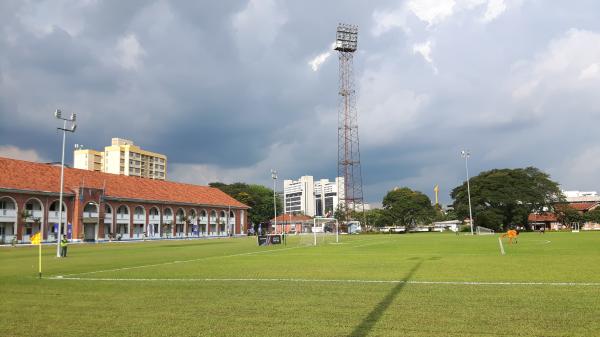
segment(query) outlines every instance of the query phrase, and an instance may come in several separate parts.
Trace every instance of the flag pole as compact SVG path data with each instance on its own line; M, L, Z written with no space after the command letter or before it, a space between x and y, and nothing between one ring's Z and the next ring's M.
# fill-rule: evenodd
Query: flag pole
M42 250L41 239L40 237L40 242L38 243L39 249L39 279L43 278L42 277Z

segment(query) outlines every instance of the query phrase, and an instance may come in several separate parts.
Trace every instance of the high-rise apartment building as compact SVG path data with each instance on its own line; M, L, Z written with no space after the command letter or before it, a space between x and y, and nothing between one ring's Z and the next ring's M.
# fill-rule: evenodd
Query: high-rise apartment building
M339 177L332 181L326 179L314 180L313 176L303 176L296 180L284 180L284 202L286 214L297 213L302 213L309 216L332 216L339 204L338 187L341 189L339 193L344 194L344 190L343 178Z
M120 138L112 138L111 145L106 147L103 152L87 149L76 149L74 152L74 167L76 168L103 172L117 174L162 180L166 179L167 158L165 155L144 150L137 146L132 141Z

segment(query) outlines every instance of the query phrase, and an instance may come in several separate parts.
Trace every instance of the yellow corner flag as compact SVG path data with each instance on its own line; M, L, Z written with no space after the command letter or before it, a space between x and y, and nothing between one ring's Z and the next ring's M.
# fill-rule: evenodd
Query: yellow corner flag
M41 232L39 232L37 233L31 237L31 243L35 245L40 245L41 243Z
M38 245L39 249L39 277L41 280L42 276L42 272L41 245L41 231L31 237L31 243L35 245Z

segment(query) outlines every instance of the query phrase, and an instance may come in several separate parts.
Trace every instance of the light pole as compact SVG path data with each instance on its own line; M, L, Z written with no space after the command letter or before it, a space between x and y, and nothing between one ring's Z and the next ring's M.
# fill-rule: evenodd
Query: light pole
M62 227L63 221L62 217L63 213L63 198L64 176L64 162L65 148L66 132L75 132L76 128L76 114L74 113L71 114L70 118L63 118L61 109L57 109L54 114L57 119L63 120L63 127L56 128L63 131L62 146L61 168L60 183L59 206L60 211L59 214L59 221L57 237L57 257L61 257L61 250L60 243L62 235ZM71 122L71 127L67 129L67 122Z
M465 164L467 180L468 200L469 207L470 227L471 231L471 235L475 234L474 233L473 228L473 223L472 208L471 203L469 175L468 164L468 160L470 156L470 152L467 150L463 150L461 151L461 155L465 160Z
M273 187L274 211L274 228L276 232L277 226L277 221L276 216L277 218L276 199L276 185L277 175L277 171L271 169L271 173L273 181Z

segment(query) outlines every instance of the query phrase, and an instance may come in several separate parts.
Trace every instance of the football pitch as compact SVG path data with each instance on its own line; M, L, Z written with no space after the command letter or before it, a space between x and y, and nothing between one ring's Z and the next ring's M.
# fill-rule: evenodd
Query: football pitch
M43 246L44 279L37 279L37 247L0 248L0 336L409 336L600 336L600 233L551 233L522 233L517 244L505 245L506 255L500 255L497 235L477 236L431 233L396 235L342 235L339 242L310 246L298 244L298 237L289 237L287 245L258 247L255 238L240 238L70 245L67 259L56 259L54 246Z

